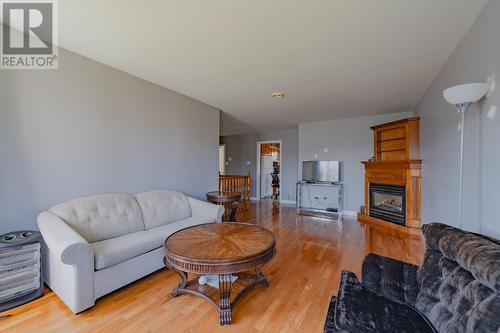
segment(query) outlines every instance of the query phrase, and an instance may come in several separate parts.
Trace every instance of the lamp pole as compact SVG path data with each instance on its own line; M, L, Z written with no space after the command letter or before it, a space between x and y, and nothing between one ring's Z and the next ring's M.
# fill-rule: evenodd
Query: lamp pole
M459 220L460 228L463 228L463 175L464 153L464 142L465 120L465 114L472 104L482 99L487 93L490 88L490 83L474 83L464 84L448 88L443 91L443 96L448 103L455 106L457 110L461 115L460 161L460 171L459 194Z
M465 114L472 104L471 102L467 102L469 103L456 104L457 110L461 115L461 126L460 130L461 134L460 141L460 168L459 175L460 179L459 184L459 224L461 229L463 229L463 215L462 217L463 211L463 175L464 153L464 141L465 119Z

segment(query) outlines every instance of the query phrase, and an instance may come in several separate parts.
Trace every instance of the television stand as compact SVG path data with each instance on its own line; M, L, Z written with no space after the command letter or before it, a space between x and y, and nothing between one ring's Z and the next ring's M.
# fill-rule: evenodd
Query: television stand
M338 220L342 219L344 196L344 188L342 183L300 181L296 185L296 207L298 208L301 215L313 216Z

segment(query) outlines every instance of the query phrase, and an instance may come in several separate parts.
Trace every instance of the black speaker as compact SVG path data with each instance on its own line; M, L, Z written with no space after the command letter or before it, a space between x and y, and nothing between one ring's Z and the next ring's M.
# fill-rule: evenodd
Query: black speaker
M42 261L44 249L42 235L36 231L17 231L0 236L0 311L4 311L43 296L44 291L43 278L43 268Z

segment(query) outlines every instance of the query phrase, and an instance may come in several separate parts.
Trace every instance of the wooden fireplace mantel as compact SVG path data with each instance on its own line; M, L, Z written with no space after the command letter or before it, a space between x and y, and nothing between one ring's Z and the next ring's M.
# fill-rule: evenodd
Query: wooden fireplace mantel
M419 117L409 118L398 121L372 127L374 134L374 160L362 161L365 168L365 214L358 214L358 221L365 223L375 224L413 234L417 234L421 225L421 189L422 161L418 159L419 153ZM405 226L399 225L370 216L370 183L405 186Z

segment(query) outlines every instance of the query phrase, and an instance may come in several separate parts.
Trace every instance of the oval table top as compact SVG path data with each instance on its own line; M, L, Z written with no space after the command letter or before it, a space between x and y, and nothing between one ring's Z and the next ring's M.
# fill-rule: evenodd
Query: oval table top
M239 272L261 265L269 260L274 256L276 243L273 233L266 229L255 225L242 223L209 223L186 228L176 232L167 238L165 242L166 261L182 271L207 274L212 273L227 274Z
M211 191L213 192L209 192L206 194L208 200L214 202L231 202L240 201L242 196L243 195L239 192L221 191Z

